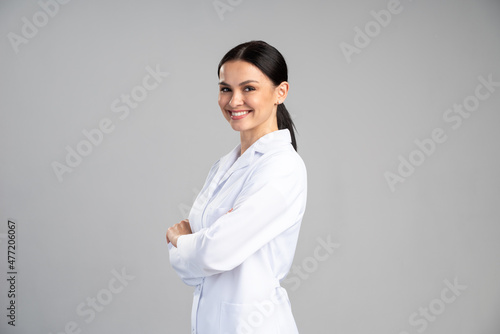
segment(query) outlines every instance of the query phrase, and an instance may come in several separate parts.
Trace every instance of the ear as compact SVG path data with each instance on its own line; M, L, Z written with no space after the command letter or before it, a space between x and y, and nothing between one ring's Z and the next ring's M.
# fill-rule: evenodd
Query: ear
M287 81L283 81L280 85L277 86L275 91L276 93L276 104L280 103L283 103L285 100L287 96L289 88L289 85Z

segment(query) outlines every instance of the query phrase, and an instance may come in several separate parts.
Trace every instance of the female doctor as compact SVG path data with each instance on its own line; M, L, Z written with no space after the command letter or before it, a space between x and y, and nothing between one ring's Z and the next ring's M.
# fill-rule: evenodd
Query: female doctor
M168 246L170 263L185 284L195 287L191 319L191 334L222 334L273 333L291 334L298 333L286 291L280 285L291 267L307 197L307 178L305 165L296 151L296 144L292 120L283 103L287 96L289 87L285 60L279 51L263 41L252 41L235 46L223 57L218 66L219 86L218 102L223 115L233 130L240 132L240 144L213 165L204 184L191 209L188 218L169 228L166 235Z

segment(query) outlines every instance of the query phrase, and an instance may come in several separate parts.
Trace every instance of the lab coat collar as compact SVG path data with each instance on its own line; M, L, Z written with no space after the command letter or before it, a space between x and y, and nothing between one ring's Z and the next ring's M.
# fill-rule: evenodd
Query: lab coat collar
M262 153L265 153L280 147L291 143L291 137L289 129L280 129L282 130L277 130L269 133L263 136L256 141L251 147L254 146L254 151Z
M264 154L265 153L286 145L290 145L291 139L290 131L287 129L281 129L269 133L261 137L253 144L240 156L241 148L241 143L237 145L234 149L220 160L219 175L224 175L218 183L225 181L233 172L249 165L253 160L256 152Z

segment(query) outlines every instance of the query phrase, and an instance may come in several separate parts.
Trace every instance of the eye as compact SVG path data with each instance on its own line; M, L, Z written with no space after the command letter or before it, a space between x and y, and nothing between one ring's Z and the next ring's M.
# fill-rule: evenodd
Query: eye
M229 88L225 87L221 87L220 90L220 92L228 92L231 90Z
M248 92L249 91L254 91L255 89L255 88L251 86L247 86L243 89Z

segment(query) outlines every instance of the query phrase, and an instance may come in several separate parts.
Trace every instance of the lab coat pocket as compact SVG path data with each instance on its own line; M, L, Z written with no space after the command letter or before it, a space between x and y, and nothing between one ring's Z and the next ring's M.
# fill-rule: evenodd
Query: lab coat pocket
M221 304L220 321L220 330L219 334L245 334L249 333L256 334L260 333L271 334L279 334L280 332L270 309L262 308L262 305L252 304L237 304L222 302Z

